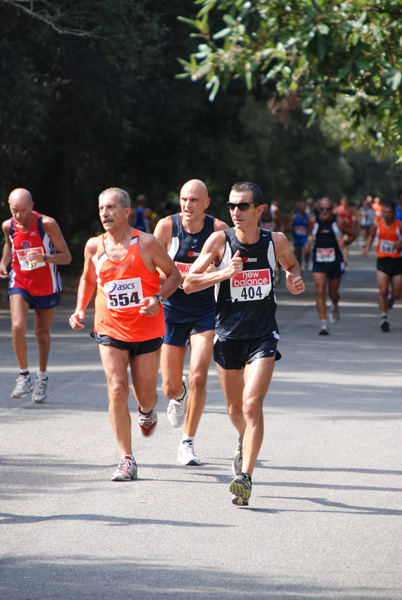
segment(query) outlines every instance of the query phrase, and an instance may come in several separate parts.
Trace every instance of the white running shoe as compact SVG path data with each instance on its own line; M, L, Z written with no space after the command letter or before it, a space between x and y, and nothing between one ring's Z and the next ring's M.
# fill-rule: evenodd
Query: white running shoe
M26 396L33 389L33 385L29 374L20 374L17 378L15 386L10 396L16 398L21 398Z
M32 396L33 402L37 403L41 403L47 398L48 384L48 377L41 379L37 376L35 380L35 384L34 389Z
M134 457L133 457L127 455L122 457L118 466L112 477L112 481L128 481L132 480L137 479L138 475L137 465Z
M185 440L181 442L178 451L178 462L183 465L196 466L201 464L199 457L195 455L194 451L193 442L192 440Z
M186 381L183 377L183 390L181 396L169 400L169 403L167 409L167 413L168 419L172 426L177 428L182 426L184 424L186 412L187 394L187 390Z
M329 315L329 320L331 324L334 324L338 322L340 317L339 310L339 308L334 306L330 312Z
M157 425L158 417L156 410L154 409L147 415L142 414L137 406L138 414L138 424L142 434L145 437L151 437L154 433L156 429Z
M243 438L239 436L238 441L238 443L235 456L234 457L232 463L232 471L235 476L240 475L242 471L242 450Z

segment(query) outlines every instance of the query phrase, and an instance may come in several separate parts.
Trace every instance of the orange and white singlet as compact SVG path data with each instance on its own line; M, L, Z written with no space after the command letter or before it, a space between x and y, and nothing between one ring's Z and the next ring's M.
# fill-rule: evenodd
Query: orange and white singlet
M110 259L106 252L103 234L98 237L97 256L98 260L96 269L97 279L97 293L95 301L95 315L94 332L102 335L106 335L121 341L136 342L144 341L163 336L165 332L164 313L161 305L157 316L142 316L139 311L144 299L157 293L160 286L158 272L152 273L144 264L138 249L138 243L139 230L134 230L126 257L117 263Z
M399 220L395 219L392 225L387 227L385 224L384 220L381 220L378 226L377 231L378 244L377 245L377 257L382 258L386 257L397 258L401 256L401 250L395 247L394 242L402 241L402 237L399 228Z
M376 202L374 201L371 208L374 212L374 223L377 224L381 221L382 217L382 205L380 202Z

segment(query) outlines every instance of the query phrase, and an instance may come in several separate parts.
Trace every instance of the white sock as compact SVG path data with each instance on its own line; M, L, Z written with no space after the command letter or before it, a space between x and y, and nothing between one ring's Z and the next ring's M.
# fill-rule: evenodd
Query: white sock
M37 378L40 379L46 379L48 376L47 371L43 372L42 373L39 369L37 373Z
M195 438L195 436L191 436L187 435L184 433L183 432L182 443L186 441L193 441Z
M325 328L326 330L327 326L327 320L325 319L323 320L321 320L321 328Z

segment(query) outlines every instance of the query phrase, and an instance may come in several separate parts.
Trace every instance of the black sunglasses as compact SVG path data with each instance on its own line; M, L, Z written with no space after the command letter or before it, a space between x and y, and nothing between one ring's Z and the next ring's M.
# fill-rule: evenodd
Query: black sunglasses
M233 210L236 208L237 208L241 211L245 211L249 209L252 204L256 205L255 204L257 203L251 202L253 203L245 202L234 203L232 202L227 202L227 208L228 206L229 210Z
M330 211L333 209L330 207L319 207L319 210L322 211Z

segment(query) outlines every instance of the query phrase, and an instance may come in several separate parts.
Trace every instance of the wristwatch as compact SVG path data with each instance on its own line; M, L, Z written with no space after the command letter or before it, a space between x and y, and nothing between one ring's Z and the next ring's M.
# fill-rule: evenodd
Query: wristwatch
M162 306L164 302L164 298L160 295L156 294L152 295L158 299L159 306L160 305Z

